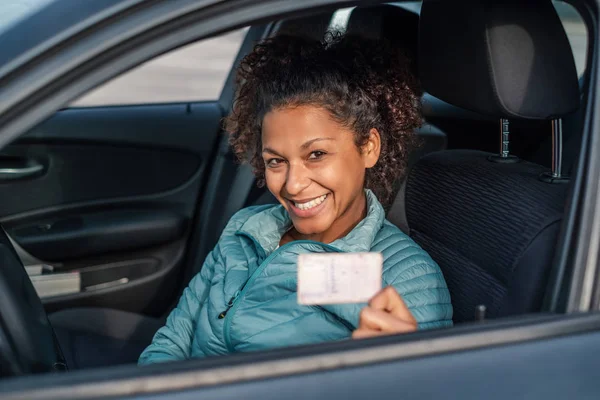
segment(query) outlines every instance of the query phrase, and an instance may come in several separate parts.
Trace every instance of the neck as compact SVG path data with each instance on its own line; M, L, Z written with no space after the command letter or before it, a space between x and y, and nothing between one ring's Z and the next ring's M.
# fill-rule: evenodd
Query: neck
M295 240L309 240L324 243L330 243L345 236L361 221L366 217L367 211L367 202L365 193L364 192L354 200L327 231L314 234L304 235L297 232L295 228L290 229L286 235L282 239L281 244Z

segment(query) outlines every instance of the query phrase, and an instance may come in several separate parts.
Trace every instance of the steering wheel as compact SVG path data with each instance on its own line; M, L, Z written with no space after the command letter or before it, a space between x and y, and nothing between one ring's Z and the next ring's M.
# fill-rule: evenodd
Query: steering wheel
M45 372L64 371L67 367L53 330L41 301L34 288L28 276L24 267L4 230L0 226L0 376L14 376Z

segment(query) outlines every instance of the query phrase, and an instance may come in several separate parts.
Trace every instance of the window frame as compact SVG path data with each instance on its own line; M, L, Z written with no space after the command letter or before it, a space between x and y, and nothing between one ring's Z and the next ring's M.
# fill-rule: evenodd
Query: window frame
M588 27L581 13L573 3L569 1L565 0L552 0L552 2L564 28L570 44L572 51L574 60L577 66L577 58L576 49L573 49L572 44L572 39L567 30L565 26L565 21L562 14L560 12L559 8L557 8L557 4L564 4L568 7L572 8L575 13L577 14L581 21L585 30L585 53L583 56L583 68L578 72L578 76L580 79L585 75L587 68L587 61L589 53L589 46L590 36Z
M127 366L80 372L76 374L34 376L2 382L6 390L11 388L28 398L55 396L66 399L126 395L134 393L158 393L266 378L363 365L505 345L600 330L600 314L586 313L571 315L542 315L524 316L414 334L378 338L362 341L346 341L262 352L232 355L216 359L190 360L173 364L145 367ZM322 9L327 5L333 8L361 3L342 0L307 0L301 3L283 0L259 1L199 2L195 0L181 0L176 10L165 16L163 6L172 0L159 0L147 3L131 15L116 14L94 30L63 45L72 47L53 55L46 53L23 65L28 67L14 73L10 87L0 87L0 99L5 93L4 109L0 109L0 147L54 112L62 105L92 87L158 54L215 33L271 18L282 18L296 12ZM573 222L568 247L561 262L573 267L573 280L567 291L572 306L568 311L589 311L592 304L583 300L583 288L578 284L591 273L598 279L595 263L597 252L591 258L589 254L600 248L600 121L600 112L594 112L599 92L597 60L600 49L596 40L592 40L593 51L589 53L590 88L587 101L582 149L578 170L585 172L577 174L574 195L566 216ZM70 55L69 50L83 51L78 61L42 80L37 74ZM119 36L124 31L134 33L133 25L141 14L147 27L135 34ZM597 22L600 0L595 0L597 9L589 10L592 20ZM120 40L109 45L104 42L107 34ZM14 87L25 87L24 93L14 93Z

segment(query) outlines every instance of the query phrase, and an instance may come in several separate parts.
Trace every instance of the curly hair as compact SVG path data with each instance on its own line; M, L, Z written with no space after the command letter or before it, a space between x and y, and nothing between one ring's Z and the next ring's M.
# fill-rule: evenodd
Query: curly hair
M243 59L237 71L237 81L238 89L231 114L225 119L225 129L230 135L230 143L240 162L247 162L252 166L260 187L264 185L265 167L262 157L261 131L263 118L271 110L295 106L308 105L320 107L328 111L333 119L355 133L355 144L360 148L367 142L372 127L379 131L381 139L380 158L375 166L367 170L364 185L373 191L385 206L393 200L395 182L404 175L409 153L416 143L414 132L422 123L421 108L421 89L410 69L410 62L400 50L383 41L338 34L328 34L323 41L319 41L289 36L280 36L268 39L256 45L252 52Z

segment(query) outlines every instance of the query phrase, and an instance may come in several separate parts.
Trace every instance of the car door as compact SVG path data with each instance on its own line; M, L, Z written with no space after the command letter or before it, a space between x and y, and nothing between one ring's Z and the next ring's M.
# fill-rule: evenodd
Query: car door
M177 297L184 278L184 262L199 207L204 199L216 149L221 139L221 120L225 111L218 101L248 29L243 28L233 32L193 44L153 60L87 94L28 131L0 152L0 197L6 200L0 206L0 223L13 241L48 312L75 307L108 307L160 317Z
M337 396L352 399L400 397L405 398L598 398L597 371L599 366L600 328L597 261L600 242L598 235L600 208L598 187L600 180L600 116L594 107L598 93L598 43L592 42L589 65L593 66L584 133L572 199L567 208L569 223L563 235L567 244L562 255L552 309L557 314L520 316L515 318L464 325L452 329L359 341L350 341L200 360L141 368L130 366L60 375L30 376L4 382L0 392L6 398L45 399L49 398L74 399L91 398L188 399L261 398L329 399ZM309 1L225 2L227 7L219 8L195 1L174 3L170 1L149 3L146 16L147 33L153 32L151 26L165 26L160 6L170 4L173 20L184 15L195 21L196 36L305 10L318 4ZM58 103L59 97L35 97L36 108L15 116L0 113L0 138L17 134L19 126L26 126L26 115L42 115L44 106ZM172 31L184 36L185 29L180 23L171 25ZM587 16L596 23L599 16L595 11ZM319 7L338 3L333 1L320 1ZM145 47L149 54L156 55L158 50ZM19 110L13 102L9 111Z

